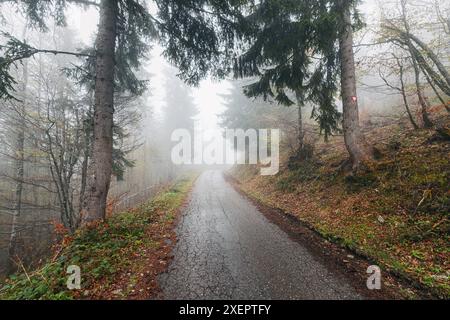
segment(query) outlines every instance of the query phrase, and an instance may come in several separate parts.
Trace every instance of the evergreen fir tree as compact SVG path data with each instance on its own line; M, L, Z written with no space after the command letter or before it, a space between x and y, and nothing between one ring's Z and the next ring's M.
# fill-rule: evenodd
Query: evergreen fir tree
M312 117L317 120L326 138L338 130L340 114L337 110L334 97L337 91L336 80L338 65L338 60L335 44L337 32L332 14L324 1L279 1L267 0L252 8L251 13L247 19L256 26L250 29L248 45L244 53L237 58L234 65L235 77L239 78L250 77L258 77L257 81L245 87L245 94L250 97L262 96L265 100L271 98L283 105L290 106L297 104L299 111L298 115L299 135L299 149L303 148L303 131L302 108L307 100L314 102Z
M9 35L3 34L10 39L6 45L2 47L3 55L0 59L0 98L14 99L15 80L10 71L10 67L19 61L31 57L37 53L70 54L86 58L91 70L95 70L94 101L94 140L90 176L83 213L83 224L105 218L106 200L109 188L113 164L113 130L114 94L117 90L138 93L143 91L146 83L137 79L135 72L148 51L149 43L157 38L165 48L164 54L170 62L178 66L182 78L190 84L198 84L199 80L212 71L213 75L223 77L230 69L223 58L230 55L239 30L236 25L244 25L240 21L240 7L244 1L240 0L217 1L209 0L176 0L172 1L154 0L158 10L157 16L152 16L142 0L105 0L97 1L75 0L41 1L35 0L23 1L9 0L1 3L10 3L25 13L31 26L39 28L44 32L47 28L46 21L48 17L54 18L58 25L66 25L65 10L69 3L98 7L100 18L95 48L89 51L71 52L63 52L41 48L35 48Z
M353 43L353 30L363 26L356 8L358 0L317 0L309 1L289 0L283 1L264 0L250 6L245 27L248 44L236 60L234 66L235 78L258 77L258 81L247 87L245 92L250 97L261 96L266 99L272 97L280 103L288 106L296 103L290 97L288 91L294 92L299 108L308 100L315 105L312 115L318 122L326 138L339 129L340 115L334 103L340 79L343 108L343 130L347 149L354 169L358 169L370 160L372 153L368 147L359 126L359 122ZM302 130L299 130L300 148L303 140ZM301 129L302 119L300 110L299 115L299 124Z

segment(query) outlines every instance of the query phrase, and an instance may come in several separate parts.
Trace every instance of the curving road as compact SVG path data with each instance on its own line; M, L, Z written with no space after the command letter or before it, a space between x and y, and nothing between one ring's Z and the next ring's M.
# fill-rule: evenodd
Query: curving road
M169 267L168 272L160 276L160 283L165 299L331 299L363 299L336 270L330 270L311 254L304 246L294 241L277 226L273 224L250 202L236 191L224 179L221 171L207 171L200 176L193 190L190 202L180 221L177 230L179 240L174 249L174 259Z

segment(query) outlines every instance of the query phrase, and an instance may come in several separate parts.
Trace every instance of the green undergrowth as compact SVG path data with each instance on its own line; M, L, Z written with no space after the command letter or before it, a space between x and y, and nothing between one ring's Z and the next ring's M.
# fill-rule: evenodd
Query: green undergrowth
M96 291L106 291L117 281L117 277L125 270L129 270L136 262L133 258L138 250L143 248L154 249L162 244L147 236L147 229L154 225L170 222L174 219L177 210L186 198L195 179L194 174L181 179L171 186L163 190L153 199L137 208L117 214L98 225L80 230L70 237L66 236L59 253L38 269L33 271L14 274L7 279L0 289L0 299L17 300L53 300L85 298L89 298L87 294L83 298L83 292ZM71 265L80 266L82 290L68 291L66 282L68 278L67 269Z

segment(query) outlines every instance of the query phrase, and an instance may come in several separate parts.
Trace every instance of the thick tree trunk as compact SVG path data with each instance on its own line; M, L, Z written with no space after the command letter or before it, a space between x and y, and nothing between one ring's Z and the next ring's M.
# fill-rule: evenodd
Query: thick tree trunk
M107 197L111 180L112 166L113 130L114 96L115 45L116 44L117 26L118 4L117 0L102 0L100 4L100 18L99 27L96 44L96 72L95 95L94 126L94 132L93 151L88 186L83 210L82 211L82 226L91 222L104 219L105 215Z
M358 170L362 166L370 161L372 157L372 152L367 145L359 123L359 114L356 87L356 80L354 56L353 45L353 34L350 9L350 1L346 0L340 0L341 14L341 20L343 24L343 29L341 33L339 41L340 47L341 71L341 91L343 107L343 127L345 143L347 149L350 155L350 159L354 170Z

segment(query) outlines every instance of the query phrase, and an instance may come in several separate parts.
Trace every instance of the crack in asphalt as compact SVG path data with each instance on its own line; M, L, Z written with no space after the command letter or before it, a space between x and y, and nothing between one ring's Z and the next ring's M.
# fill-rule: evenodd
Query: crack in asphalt
M191 199L177 227L178 241L174 249L174 258L166 273L159 276L159 282L165 299L215 299L232 300L277 299L283 300L302 299L358 299L362 298L342 275L336 270L330 270L317 259L301 244L290 239L288 235L277 226L269 221L251 202L236 191L225 180L221 171L207 171L200 176L192 192Z

